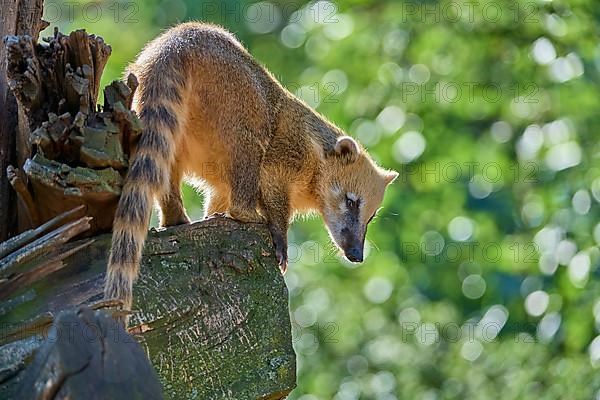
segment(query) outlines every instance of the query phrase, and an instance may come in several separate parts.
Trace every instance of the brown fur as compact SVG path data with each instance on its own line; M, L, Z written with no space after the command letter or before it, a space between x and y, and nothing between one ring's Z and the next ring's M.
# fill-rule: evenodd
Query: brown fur
M132 284L137 275L153 199L158 199L161 210L160 224L166 226L190 222L181 199L180 184L185 177L202 188L206 195L205 216L222 212L240 221L263 221L269 224L280 266L287 266L287 228L294 214L315 211L322 215L335 242L346 251L346 246L360 246L360 261L368 219L380 205L385 188L397 174L378 167L363 149L340 130L284 89L275 78L252 58L230 33L216 26L197 23L185 23L168 30L146 46L130 69L138 78L140 84L134 105L145 126L130 167L115 219L105 292L105 297L122 299L128 309L131 305ZM344 207L347 191L363 199L352 215Z

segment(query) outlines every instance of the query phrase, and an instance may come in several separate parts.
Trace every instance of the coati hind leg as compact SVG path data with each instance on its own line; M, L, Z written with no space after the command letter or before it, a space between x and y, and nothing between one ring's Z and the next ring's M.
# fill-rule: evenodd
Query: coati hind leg
M179 168L174 167L171 173L170 178L169 187L166 193L162 195L159 201L160 211L159 218L161 228L162 227L186 224L190 222L190 220L184 208L181 189L182 173Z

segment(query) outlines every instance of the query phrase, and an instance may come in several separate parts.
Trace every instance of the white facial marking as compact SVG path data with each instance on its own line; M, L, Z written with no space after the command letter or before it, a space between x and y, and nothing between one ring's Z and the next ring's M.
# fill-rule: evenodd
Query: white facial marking
M337 195L341 194L341 189L339 185L335 185L331 187L331 193L335 196L339 196Z
M358 196L355 194L351 192L347 192L346 196L351 200L353 201L357 201L358 200Z

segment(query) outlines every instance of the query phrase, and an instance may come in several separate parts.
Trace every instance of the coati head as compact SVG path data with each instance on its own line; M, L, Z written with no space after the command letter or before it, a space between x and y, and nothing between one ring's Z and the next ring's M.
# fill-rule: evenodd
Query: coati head
M339 136L332 152L326 155L326 160L321 181L321 200L320 211L332 239L344 253L346 258L352 262L362 262L365 238L368 225L374 217L382 201L386 187L397 178L398 172L386 170L376 165L364 149L353 139L347 136Z

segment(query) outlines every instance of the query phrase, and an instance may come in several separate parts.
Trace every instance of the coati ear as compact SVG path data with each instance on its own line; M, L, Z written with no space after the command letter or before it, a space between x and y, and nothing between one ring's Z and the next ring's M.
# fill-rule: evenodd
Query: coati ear
M380 176L382 176L386 186L392 183L396 180L399 175L398 171L384 169L380 169Z
M388 185L392 183L396 180L399 175L400 174L396 171L392 170L386 170L384 173L384 179L386 183L386 185Z
M354 139L348 136L340 136L337 140L334 149L337 156L343 157L352 162L356 160L360 152L359 146Z

